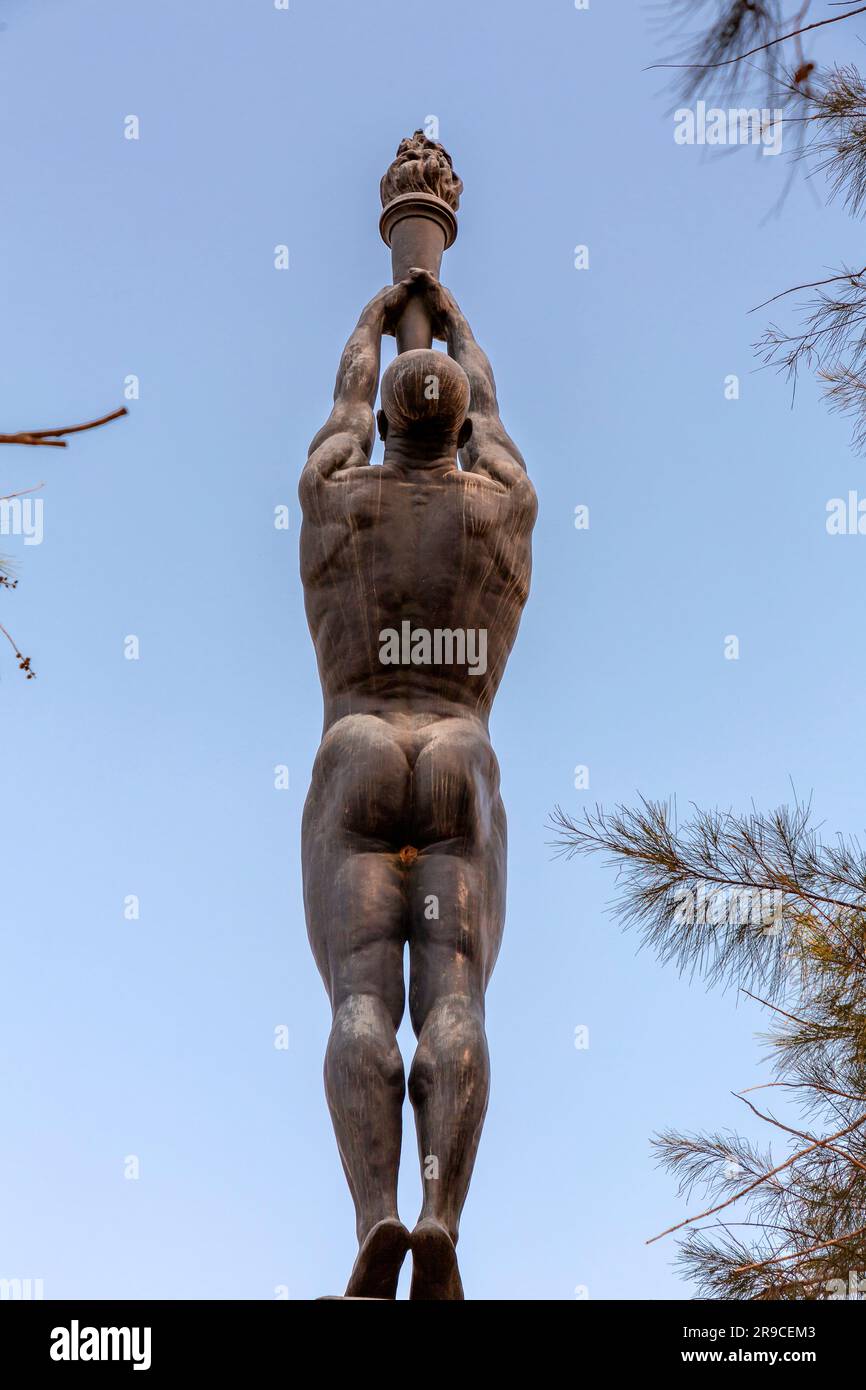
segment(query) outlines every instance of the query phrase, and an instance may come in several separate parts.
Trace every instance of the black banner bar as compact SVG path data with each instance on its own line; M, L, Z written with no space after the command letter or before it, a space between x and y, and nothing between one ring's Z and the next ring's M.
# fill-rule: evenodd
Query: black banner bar
M381 1356L392 1343L379 1340L400 1335L400 1314L385 1314L385 1324L365 1322L371 1314L330 1314L308 1302L126 1301L0 1301L0 1365L28 1373L98 1377L102 1369L150 1380L187 1371L220 1379L264 1365L296 1367L323 1352L330 1376L341 1359L357 1371L360 1358L370 1366L373 1345ZM761 1366L768 1372L803 1365L823 1374L842 1371L861 1355L864 1310L862 1297L821 1303L623 1302L579 1301L549 1304L543 1337L567 1337L573 1354L593 1353L605 1368L667 1372L674 1367L701 1372L704 1366ZM438 1324L422 1324L482 1333L476 1350L481 1364L494 1351L485 1331L490 1310L509 1307L509 1326L496 1335L515 1347L537 1337L538 1302L532 1304L532 1324L522 1330L515 1304L469 1302ZM417 1336L419 1324L403 1324L405 1336ZM350 1317L351 1338L346 1338L345 1316ZM363 1334L374 1333L375 1345Z

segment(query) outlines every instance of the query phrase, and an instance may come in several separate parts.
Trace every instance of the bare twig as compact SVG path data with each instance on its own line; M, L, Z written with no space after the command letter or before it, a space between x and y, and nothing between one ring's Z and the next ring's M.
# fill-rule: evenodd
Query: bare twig
M781 43L823 26L836 23L866 11L866 4L842 14L817 21L765 42L741 54L725 60L713 63L661 63L649 65L648 71L658 68L696 69L716 69L730 66Z
M98 419L77 426L35 431L23 431L11 434L0 434L0 444L13 444L37 446L67 447L65 440L59 437L96 428L127 414L127 408L123 407Z
M44 480L37 485L0 497L0 502L5 501L9 501L19 497L24 496L42 489L45 485Z
M749 310L752 314L786 296L804 290L817 288L844 280L850 282L854 287L866 272L866 265L857 272L845 272L817 281L793 286L775 295Z

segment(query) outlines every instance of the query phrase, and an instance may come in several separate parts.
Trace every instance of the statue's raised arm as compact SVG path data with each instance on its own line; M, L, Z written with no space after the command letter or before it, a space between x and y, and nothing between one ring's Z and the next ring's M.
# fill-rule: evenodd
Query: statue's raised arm
M488 473L499 481L507 482L515 465L525 473L526 467L522 454L502 424L492 368L487 356L476 340L469 324L453 296L435 277L425 270L412 270L409 277L425 298L433 321L435 337L447 344L449 354L464 370L469 380L471 393L469 415L472 421L472 433L460 451L461 465L469 471Z
M408 280L384 288L365 306L341 356L336 379L333 408L327 420L311 441L304 474L326 478L341 469L368 466L374 439L374 418L373 409L378 391L382 336L391 334L414 289L413 283Z

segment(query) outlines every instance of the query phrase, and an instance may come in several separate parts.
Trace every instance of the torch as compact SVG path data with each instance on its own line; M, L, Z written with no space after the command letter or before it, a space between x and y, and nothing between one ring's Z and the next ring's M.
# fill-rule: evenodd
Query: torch
M431 272L438 278L443 253L457 238L456 212L463 187L462 180L454 173L451 159L441 144L428 138L420 130L401 142L394 160L381 180L380 192L383 211L379 223L382 238L391 250L393 282L406 278L411 267L418 266ZM433 335L430 315L421 297L416 295L410 299L396 327L397 352L432 347Z

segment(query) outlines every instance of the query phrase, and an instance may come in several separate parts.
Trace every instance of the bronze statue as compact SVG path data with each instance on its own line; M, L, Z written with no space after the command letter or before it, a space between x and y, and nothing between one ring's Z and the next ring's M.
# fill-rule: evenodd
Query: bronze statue
M304 813L302 848L305 907L311 946L331 1000L333 1022L325 1060L325 1088L343 1165L356 1209L359 1250L345 1296L394 1299L402 1260L412 1248L412 1299L462 1299L455 1246L488 1099L489 1067L483 1001L502 938L506 881L506 822L487 722L528 595L536 499L523 459L500 421L492 370L454 299L436 278L442 251L454 239L460 184L442 147L416 132L383 180L382 234L390 241L396 282L369 301L343 352L330 417L312 441L299 489L302 507L301 572L324 698L324 728ZM405 1079L396 1034L405 1005L403 956L409 946L409 1010L418 1045L408 1078L415 1113L424 1197L420 1217L411 1235L397 1215L397 1186ZM382 377L378 428L385 447L382 466L371 466L382 335L396 335L399 352ZM431 349L434 337L447 343L447 354Z

